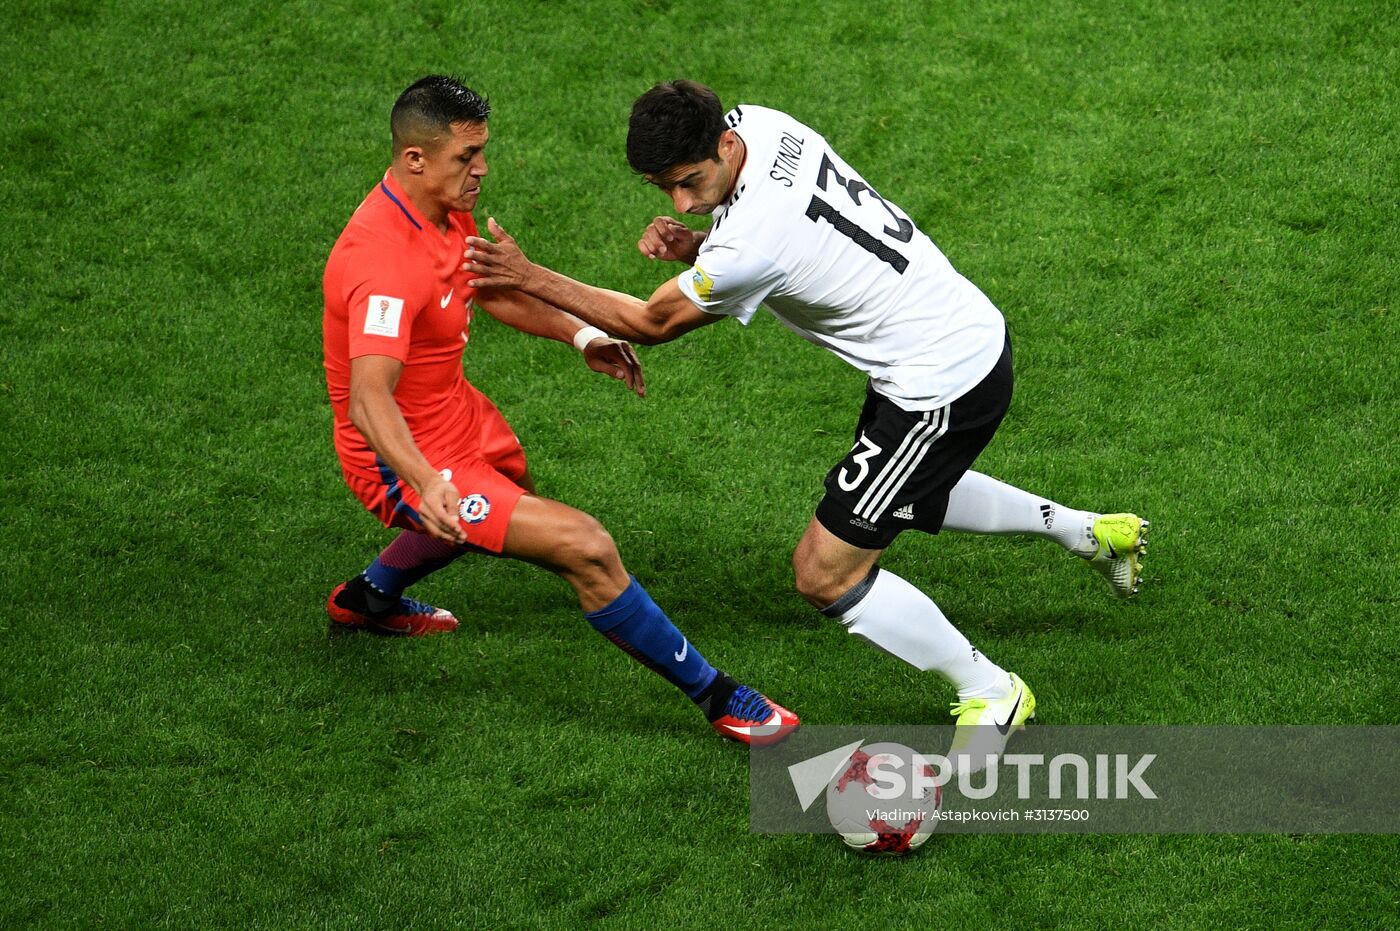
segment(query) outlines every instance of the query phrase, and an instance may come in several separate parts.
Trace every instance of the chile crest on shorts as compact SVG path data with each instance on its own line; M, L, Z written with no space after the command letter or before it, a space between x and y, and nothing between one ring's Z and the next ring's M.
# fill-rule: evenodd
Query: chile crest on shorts
M472 494L461 499L459 503L459 514L462 520L470 524L475 524L485 520L490 511L490 500L481 494Z

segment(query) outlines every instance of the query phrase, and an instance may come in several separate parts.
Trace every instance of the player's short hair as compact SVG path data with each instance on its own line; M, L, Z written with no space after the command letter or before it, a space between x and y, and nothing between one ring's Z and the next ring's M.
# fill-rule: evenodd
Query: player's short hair
M395 156L409 145L428 147L438 137L451 134L452 123L485 122L490 114L489 101L456 78L440 75L430 75L420 79L407 88L397 99L391 111L391 131Z
M718 144L726 125L720 99L712 89L697 82L680 79L655 85L635 101L632 108L626 145L627 160L634 171L646 175L660 174L677 165L695 163L718 157Z

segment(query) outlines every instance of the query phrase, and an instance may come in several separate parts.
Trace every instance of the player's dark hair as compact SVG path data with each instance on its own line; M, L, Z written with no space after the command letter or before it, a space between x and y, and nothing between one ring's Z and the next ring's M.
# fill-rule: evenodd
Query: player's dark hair
M633 170L644 175L658 175L677 165L695 163L718 157L719 140L725 128L724 112L717 94L705 85L683 79L656 84L635 101L632 108L626 145L627 160Z
M489 101L453 77L438 75L429 75L418 80L404 91L396 101L391 112L391 130L394 154L398 154L406 145L425 145L435 137L451 133L451 126L455 123L484 122L490 115Z

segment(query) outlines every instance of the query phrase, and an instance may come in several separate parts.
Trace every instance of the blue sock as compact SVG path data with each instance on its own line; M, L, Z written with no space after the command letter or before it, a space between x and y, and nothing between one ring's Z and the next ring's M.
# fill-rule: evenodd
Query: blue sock
M591 625L620 648L667 679L692 698L699 696L716 678L717 672L689 642L651 598L634 576L629 586L610 604L585 616Z

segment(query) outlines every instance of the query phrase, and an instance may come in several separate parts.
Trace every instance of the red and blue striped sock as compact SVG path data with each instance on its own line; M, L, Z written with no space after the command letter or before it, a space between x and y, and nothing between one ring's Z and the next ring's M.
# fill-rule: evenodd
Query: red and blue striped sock
M463 547L440 541L424 533L405 530L387 547L378 556L363 573L363 577L380 597L394 603L408 587L449 564L467 551Z

